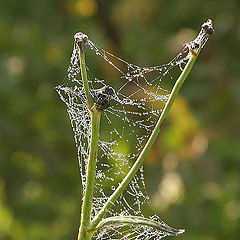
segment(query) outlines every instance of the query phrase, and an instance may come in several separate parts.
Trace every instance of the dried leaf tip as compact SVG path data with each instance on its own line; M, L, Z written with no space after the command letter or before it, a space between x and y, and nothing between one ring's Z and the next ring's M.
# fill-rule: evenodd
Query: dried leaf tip
M214 30L212 21L213 20L209 19L207 21L202 24L202 27L201 25L203 32L204 30L206 34L210 35L214 34L215 30Z
M85 34L81 32L77 32L74 36L75 41L78 45L79 47L88 43L88 36Z

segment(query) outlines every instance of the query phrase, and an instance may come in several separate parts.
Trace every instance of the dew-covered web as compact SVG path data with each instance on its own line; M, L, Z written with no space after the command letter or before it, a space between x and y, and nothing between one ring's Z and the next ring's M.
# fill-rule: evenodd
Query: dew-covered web
M142 150L154 127L170 95L172 86L186 64L192 51L196 48L204 46L209 36L202 26L201 31L195 40L189 43L185 44L183 50L174 58L168 63L150 67L141 67L123 60L104 50L95 44L85 35L87 39L85 44L96 57L106 69L111 69L110 77L106 76L101 78L94 76L89 65L87 69L91 94L95 100L95 104L98 104L99 98L107 87L113 88L110 105L102 109L100 136L93 204L93 218L98 213L130 169ZM94 239L160 239L166 236L178 234L171 231L167 231L168 227L155 213L149 214L149 199L145 189L143 167L142 166L131 182L114 204L105 217L122 216L133 216L148 217L149 221L153 220L157 222L162 226L165 226L165 230L158 229L144 225L120 223L116 224L110 224L97 231L94 235ZM89 111L87 107L79 63L79 49L75 42L68 70L68 80L62 85L56 88L62 100L67 106L67 110L70 118L78 153L79 164L82 184L82 193L84 194L86 183L86 169L89 153L89 146L91 135L91 121Z

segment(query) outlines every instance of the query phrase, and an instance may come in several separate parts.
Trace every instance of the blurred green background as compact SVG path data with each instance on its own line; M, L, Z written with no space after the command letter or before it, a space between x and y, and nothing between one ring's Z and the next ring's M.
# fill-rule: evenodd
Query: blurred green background
M171 226L185 228L187 232L180 237L168 239L191 240L240 240L240 119L240 74L239 51L240 33L239 0L206 0L202 1L180 0L147 0L51 0L34 1L0 0L0 154L0 240L17 240L76 239L79 223L79 203L80 199L78 161L72 133L65 106L53 88L65 79L73 42L73 34L79 30L87 34L91 40L111 52L139 65L154 65L167 62L180 50L183 43L192 39L197 33L202 23L209 18L213 20L216 32L202 52L192 72L175 103L158 139L145 163L147 189L151 197L153 207L159 216Z

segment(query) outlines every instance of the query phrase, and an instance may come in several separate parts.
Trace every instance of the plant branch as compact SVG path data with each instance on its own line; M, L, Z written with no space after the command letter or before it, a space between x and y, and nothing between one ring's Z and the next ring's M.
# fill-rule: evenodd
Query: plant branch
M186 44L185 47L188 51L187 53L189 58L187 63L181 74L177 80L174 86L167 102L166 103L161 115L159 118L153 131L136 161L130 170L122 181L107 201L99 212L94 218L89 228L95 228L101 221L107 212L111 207L116 200L121 194L131 181L139 169L142 164L143 164L144 160L152 147L159 134L162 123L166 117L175 99L178 94L180 89L191 70L201 50L204 46L208 39L214 32L212 22L209 18L205 23L202 24L201 29L198 35L195 40Z
M166 117L179 91L182 85L189 74L200 51L199 47L197 55L193 54L190 54L190 57L183 71L179 77L175 84L168 100L158 121L154 129L142 151L138 158L132 167L123 180L119 185L114 192L107 201L103 207L95 217L92 222L91 227L92 228L96 227L102 219L112 205L115 201L121 194L133 178L139 169L150 150L158 135L159 134L161 125L163 121Z
M88 237L87 230L89 227L90 222L92 213L92 208L93 196L95 181L96 166L99 136L101 113L96 107L94 103L94 100L91 95L90 92L87 75L85 61L85 57L83 47L85 43L86 43L88 39L86 35L81 33L77 33L74 37L78 47L79 47L79 58L80 62L81 74L83 85L87 101L86 105L87 104L91 120L91 135L90 144L89 157L87 165L87 170L85 188L83 199L81 214L81 219L78 236L78 240L91 239L91 237Z
M96 105L92 96L91 95L87 77L83 47L88 41L87 35L80 33L75 34L75 40L79 49L80 66L82 79L88 107L91 118L91 134L89 158L87 165L87 171L86 182L81 215L81 222L78 236L78 240L90 240L95 231L106 225L116 223L125 223L146 225L168 233L179 234L185 230L179 230L159 224L160 223L141 217L134 216L116 217L112 217L102 220L104 216L134 177L158 137L162 123L166 117L182 85L189 74L199 54L201 49L205 44L209 37L214 32L211 20L209 20L203 24L200 33L194 41L187 43L184 50L188 50L187 54L188 61L183 71L177 80L167 101L161 115L158 120L154 129L151 134L142 151L134 164L123 180L112 194L99 212L91 222L93 195L95 181L96 163L98 146L101 111Z
M167 234L176 235L182 234L185 230L181 229L176 229L169 226L165 224L162 224L153 220L146 218L138 216L114 216L116 217L111 217L103 219L97 226L96 229L88 230L91 231L96 231L102 227L109 225L116 224L126 224L139 225L152 227Z
M87 172L85 190L83 200L81 215L81 221L79 231L78 240L82 240L85 239L87 231L89 227L92 211L93 194L95 182L96 165L99 135L101 112L95 109L91 112L91 134L90 147L89 158L87 166Z
M92 96L91 97L90 88L88 82L85 59L85 53L83 48L86 43L87 45L88 37L87 35L80 32L79 32L74 35L74 36L76 44L79 50L79 55L81 74L82 80L85 93L87 99L87 103L89 110L94 104L94 100Z

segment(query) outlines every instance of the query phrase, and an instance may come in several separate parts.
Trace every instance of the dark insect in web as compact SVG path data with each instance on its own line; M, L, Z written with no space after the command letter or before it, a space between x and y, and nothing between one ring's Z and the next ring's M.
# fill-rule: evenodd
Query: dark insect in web
M108 107L110 106L110 102L114 96L115 94L115 92L113 88L109 86L105 86L97 90L96 91L94 95L95 102L98 110L102 111Z

